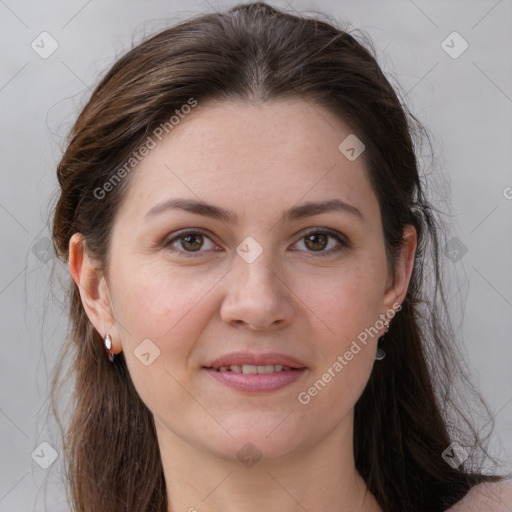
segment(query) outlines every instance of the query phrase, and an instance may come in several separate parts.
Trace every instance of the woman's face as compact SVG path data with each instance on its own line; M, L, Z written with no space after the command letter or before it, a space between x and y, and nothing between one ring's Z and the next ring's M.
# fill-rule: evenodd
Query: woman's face
M343 152L338 147L352 133L348 127L324 108L298 99L256 105L239 102L201 104L146 156L130 178L130 187L116 217L111 239L108 289L115 318L102 334L111 333L115 353L122 349L135 387L154 416L159 434L230 459L249 441L266 457L271 458L313 447L337 429L345 428L372 371L378 337L383 333L382 319L393 314L405 295L411 269L414 239L393 282L386 260L379 205L368 179L362 156L353 159L351 150ZM299 367L284 372L274 365ZM218 366L229 366L228 371L218 371ZM214 361L235 354L231 360Z

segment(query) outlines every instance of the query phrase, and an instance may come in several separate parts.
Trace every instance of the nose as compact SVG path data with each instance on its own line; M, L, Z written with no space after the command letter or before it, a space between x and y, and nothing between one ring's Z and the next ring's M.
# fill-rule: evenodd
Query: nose
M220 316L223 321L233 326L243 325L252 330L264 330L281 328L290 323L295 311L292 299L293 294L284 279L279 277L276 269L271 268L271 262L262 255L250 264L237 256L234 264L235 268L228 275L227 290L221 306Z

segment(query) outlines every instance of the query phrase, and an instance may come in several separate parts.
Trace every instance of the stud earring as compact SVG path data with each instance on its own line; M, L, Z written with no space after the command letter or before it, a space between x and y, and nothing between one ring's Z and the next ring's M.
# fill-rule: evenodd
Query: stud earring
M111 337L108 333L104 339L104 345L108 355L110 363L114 361L115 353L114 355L111 351L112 347L112 341Z

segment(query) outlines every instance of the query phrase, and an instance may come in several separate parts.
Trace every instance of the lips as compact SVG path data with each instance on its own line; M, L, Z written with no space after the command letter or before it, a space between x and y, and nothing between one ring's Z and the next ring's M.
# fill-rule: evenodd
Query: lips
M305 369L307 367L298 360L290 356L277 353L256 354L239 352L223 356L212 361L205 365L204 368L220 371L234 371L237 373L256 373L261 374L276 371Z
M250 374L255 374L260 375L272 373L276 373L284 371L290 371L294 370L297 371L297 368L291 368L291 367L278 364L276 365L249 365L246 364L242 365L238 365L222 366L219 368L210 368L219 372L226 372L241 373L249 375Z
M257 354L247 352L243 353L239 352L220 357L204 366L202 370L216 381L239 392L260 393L266 393L276 391L291 385L301 379L307 374L307 367L300 361L290 356L275 353Z

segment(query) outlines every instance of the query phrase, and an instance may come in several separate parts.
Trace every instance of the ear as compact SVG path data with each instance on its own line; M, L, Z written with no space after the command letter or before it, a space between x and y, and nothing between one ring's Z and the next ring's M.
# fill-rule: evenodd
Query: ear
M390 275L384 296L384 307L387 309L392 309L394 304L401 304L405 298L414 266L417 244L417 233L415 228L411 225L404 226L402 245L398 259L395 264L395 271L394 276Z
M110 334L113 346L111 352L118 353L121 349L121 344L108 289L106 278L100 269L98 262L89 257L84 238L80 233L76 233L70 238L68 265L70 273L78 288L84 309L90 321L104 340L106 334Z

